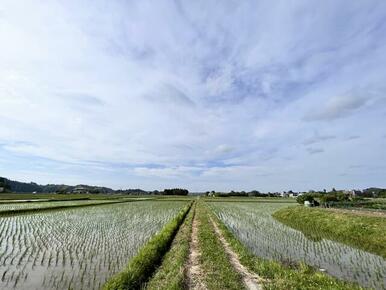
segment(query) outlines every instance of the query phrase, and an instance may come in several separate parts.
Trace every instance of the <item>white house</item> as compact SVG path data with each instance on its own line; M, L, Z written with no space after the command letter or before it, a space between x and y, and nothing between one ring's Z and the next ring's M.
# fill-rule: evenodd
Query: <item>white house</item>
M284 190L281 194L280 193L281 197L289 197L289 194L285 191Z
M77 193L81 194L84 193L88 193L88 189L82 186L76 186L72 191L72 193Z

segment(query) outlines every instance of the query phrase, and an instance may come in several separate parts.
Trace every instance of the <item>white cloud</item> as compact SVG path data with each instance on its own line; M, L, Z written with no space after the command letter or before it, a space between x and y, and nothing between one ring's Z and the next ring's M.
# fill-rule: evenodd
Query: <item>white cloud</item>
M318 108L315 112L311 112L306 116L306 120L332 120L345 117L356 111L362 107L367 103L368 99L363 96L352 96L346 95L348 96L338 96L330 99L325 105L320 108Z
M203 1L185 3L140 1L130 2L99 1L74 1L41 3L33 1L2 1L0 21L0 156L7 161L9 174L17 175L23 168L23 159L39 158L60 164L73 163L88 167L91 173L81 170L76 180L83 176L85 183L101 180L98 170L90 161L116 175L109 175L112 185L154 187L170 183L202 188L201 180L213 187L229 188L246 187L270 188L272 183L280 189L301 178L303 172L297 168L288 180L282 179L283 169L308 162L311 153L325 153L312 155L313 167L318 159L337 159L330 147L346 136L362 136L355 142L345 142L346 150L339 156L341 164L349 162L349 156L360 150L376 155L379 163L386 158L376 146L377 129L384 118L384 104L386 68L385 44L382 37L386 29L382 23L386 4L370 1L351 4L326 1L316 4L301 0L289 6L287 1L254 1L218 3ZM73 178L69 168L36 176L42 181L59 182ZM314 121L339 120L332 127L330 122L304 122L304 117ZM258 178L269 173L272 179ZM315 147L304 150L304 145Z

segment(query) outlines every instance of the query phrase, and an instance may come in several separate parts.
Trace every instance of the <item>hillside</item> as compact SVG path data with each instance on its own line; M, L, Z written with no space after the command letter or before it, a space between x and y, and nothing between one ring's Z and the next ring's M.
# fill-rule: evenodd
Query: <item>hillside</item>
M83 185L79 185L73 186L61 184L52 184L42 185L32 182L28 183L11 180L0 176L0 188L3 188L3 191L8 191L22 193L34 193L32 192L41 193L48 193L57 192L66 193L76 191L82 192L97 193L114 193L115 191L111 188L95 186Z

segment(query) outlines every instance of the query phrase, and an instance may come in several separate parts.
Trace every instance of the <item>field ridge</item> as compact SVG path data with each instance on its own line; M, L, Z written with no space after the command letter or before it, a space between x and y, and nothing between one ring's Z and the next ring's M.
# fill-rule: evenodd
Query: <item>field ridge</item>
M295 207L291 208L284 208L277 211L272 216L282 223L290 227L300 231L306 236L316 240L324 238L337 241L342 243L380 256L386 259L386 224L383 217L365 216L347 212L301 207Z
M187 275L188 285L189 289L202 290L208 289L207 288L202 278L203 276L202 268L200 263L201 255L202 254L199 247L198 230L200 226L200 221L199 223L195 210L193 218L191 237L189 247L189 256L187 266L186 264L187 270Z
M186 206L169 222L165 225L161 231L150 239L139 251L137 255L130 260L126 268L121 272L115 275L106 282L102 289L109 290L139 289L145 286L146 283L152 275L162 260L164 256L168 251L173 240L180 227L192 206L192 202L191 202Z
M248 290L263 290L261 283L260 285L261 278L256 274L250 271L241 263L237 253L233 250L223 235L220 229L214 220L210 218L212 224L215 232L218 238L222 244L224 248L230 259L230 261L234 268L241 276L244 284Z

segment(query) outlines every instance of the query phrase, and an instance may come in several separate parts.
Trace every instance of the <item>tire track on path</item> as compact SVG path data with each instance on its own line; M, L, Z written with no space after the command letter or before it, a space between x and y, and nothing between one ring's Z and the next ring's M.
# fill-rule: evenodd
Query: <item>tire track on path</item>
M232 265L238 273L242 276L242 280L247 290L262 290L263 288L259 281L263 280L256 274L252 273L243 265L241 263L238 256L232 249L228 242L227 242L218 226L212 218L210 218L215 231L218 237L230 259Z
M199 222L196 216L196 210L194 214L192 226L192 231L190 245L190 249L189 258L187 266L187 272L188 288L196 290L208 290L203 281L203 273L201 267L200 259L201 253L200 254L198 235Z

